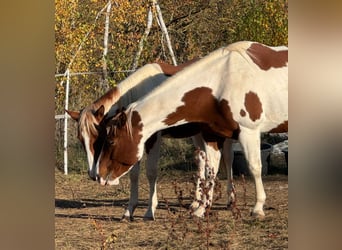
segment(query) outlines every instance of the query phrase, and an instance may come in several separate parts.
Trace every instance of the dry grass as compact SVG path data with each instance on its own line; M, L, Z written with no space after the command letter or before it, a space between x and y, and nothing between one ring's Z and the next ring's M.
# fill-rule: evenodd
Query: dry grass
M193 189L192 178L193 172L175 171L177 170L159 172L158 191L159 204L156 214L156 221L144 221L143 216L147 207L148 193L149 187L144 173L141 174L139 207L135 210L135 221L129 222L120 220L128 201L129 193L129 182L128 177L123 177L119 186L113 187L103 187L88 179L87 175L73 174L66 176L56 169L55 178L55 249L62 249L288 249L288 180L286 175L276 175L263 177L267 198L265 209L266 218L262 220L253 219L249 214L254 204L254 185L252 179L246 178L245 182L239 177L234 181L238 198L236 206L241 214L241 218L235 219L232 211L226 208L227 197L225 180L220 181L221 187L217 193L222 193L204 219L192 218L187 208L191 201L191 193Z

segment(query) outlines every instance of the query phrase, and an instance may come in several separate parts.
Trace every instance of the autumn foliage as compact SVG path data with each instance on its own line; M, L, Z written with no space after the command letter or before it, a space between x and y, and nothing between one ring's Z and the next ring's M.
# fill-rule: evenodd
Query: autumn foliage
M69 106L73 109L79 109L93 101L105 92L102 86L103 79L102 72L103 60L106 60L109 86L113 86L128 76L129 72L121 72L131 69L134 57L138 50L138 46L146 28L147 13L152 1L146 0L116 0L111 2L108 44L108 54L103 58L103 44L105 25L105 16L107 0L91 0L87 1L75 0L55 0L55 46L56 74L62 74L68 69L72 72L95 72L96 74L73 76L72 80ZM195 1L191 0L162 0L158 2L162 11L164 21L167 27L178 63L180 63L197 56L203 56L218 48L239 40L252 40L262 42L269 45L287 45L288 24L288 0L210 0ZM154 10L154 17L151 31L145 43L138 65L142 65L159 59L172 63L165 43L165 39L157 23ZM61 113L63 109L64 94L63 77L56 77L56 113Z

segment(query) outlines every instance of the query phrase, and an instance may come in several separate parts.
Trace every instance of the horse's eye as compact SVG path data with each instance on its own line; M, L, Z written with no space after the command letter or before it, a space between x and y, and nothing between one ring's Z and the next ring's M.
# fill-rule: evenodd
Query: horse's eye
M107 140L108 144L110 145L114 145L114 140Z

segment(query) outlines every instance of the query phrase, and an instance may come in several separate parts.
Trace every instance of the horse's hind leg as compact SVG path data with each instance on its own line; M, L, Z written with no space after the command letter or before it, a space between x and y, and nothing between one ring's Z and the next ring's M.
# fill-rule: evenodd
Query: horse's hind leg
M232 139L225 139L223 146L221 160L219 165L226 168L227 178L227 188L228 200L227 205L229 206L235 201L235 197L233 191L233 182L232 184L233 178L232 167L234 156L232 145L233 141Z
M241 130L239 136L239 140L244 151L246 158L249 165L249 169L253 177L255 182L256 194L256 203L252 211L252 215L258 217L264 217L265 215L263 209L264 204L266 199L266 195L264 189L261 177L261 171L262 167L261 163L260 146L260 132L256 130L252 130L244 127L240 127Z

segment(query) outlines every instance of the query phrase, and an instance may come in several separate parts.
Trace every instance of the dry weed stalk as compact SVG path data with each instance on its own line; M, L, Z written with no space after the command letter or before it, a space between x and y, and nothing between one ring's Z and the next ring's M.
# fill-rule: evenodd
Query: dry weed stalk
M197 202L205 209L204 216L202 219L194 216L192 218L200 235L201 241L207 250L211 245L212 247L211 238L213 233L218 227L220 221L217 212L212 211L211 206L212 202L216 201L222 198L222 187L219 181L215 176L214 169L209 164L205 153L198 149L195 152L195 161L198 166L199 171L193 176L194 188L199 188L200 198ZM178 210L172 210L167 199L161 194L162 198L165 202L168 213L168 220L170 223L168 235L166 242L168 248L172 248L172 244L177 241L183 244L186 239L190 239L193 230L187 221L188 211L184 203L184 194L185 192L177 182L172 182L174 192L177 197L177 199L180 209ZM236 199L232 206L232 210L234 219L241 218L241 213L236 204ZM191 196L195 195L195 190L188 190ZM230 249L227 241L224 246L224 249ZM236 192L234 185L232 191L236 198ZM200 173L201 169L203 172L203 166L206 174ZM193 209L190 210L190 215L193 215ZM214 192L212 195L213 189L214 187Z
M183 204L184 198L183 196L184 190L180 188L179 187L178 183L174 182L172 182L175 193L177 196L177 201L178 199L180 209L176 210L171 208L169 202L166 198L165 199L162 193L161 194L162 198L165 202L167 211L168 211L168 216L167 220L171 222L168 235L166 242L167 246L169 246L171 241L177 241L181 240L182 242L186 239L188 234L190 231L187 224L186 218L187 210L182 208L186 206ZM177 226L181 228L182 230L177 229Z
M106 238L101 224L101 223L93 219L93 223L95 230L99 233L101 240L101 250L110 249L114 249L114 248L113 244L115 243L117 239L117 235L113 232L107 237Z
M246 182L243 174L240 176L242 177L243 189L243 194L244 206L246 209L247 204L246 193L247 193Z
M232 188L231 191L233 194L235 198L236 199L233 199L230 206L232 214L234 219L236 220L240 218L241 218L241 212L239 208L237 206L238 195L237 197L235 186L232 180L231 179L232 184Z
M103 230L102 225L94 219L92 220L94 221L92 221L96 232L98 232L101 239L101 249L104 249L105 245L105 236Z

